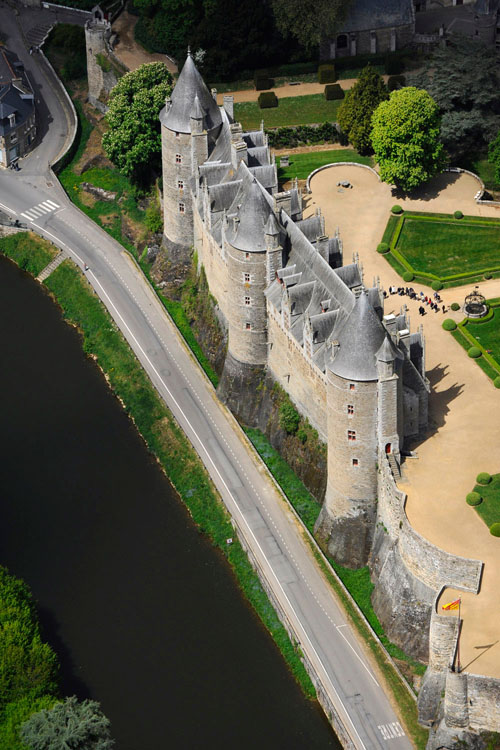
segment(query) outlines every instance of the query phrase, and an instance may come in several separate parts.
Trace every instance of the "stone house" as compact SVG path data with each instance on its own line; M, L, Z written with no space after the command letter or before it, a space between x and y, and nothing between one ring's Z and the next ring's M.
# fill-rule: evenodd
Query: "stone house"
M20 157L24 156L32 147L36 134L36 122L34 94L30 81L23 65L13 53L8 51L4 48L0 48L0 167L8 167Z

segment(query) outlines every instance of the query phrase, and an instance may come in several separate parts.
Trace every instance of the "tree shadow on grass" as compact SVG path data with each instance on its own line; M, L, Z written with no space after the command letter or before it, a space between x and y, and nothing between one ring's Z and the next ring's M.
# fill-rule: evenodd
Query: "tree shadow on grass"
M445 172L437 175L428 182L410 192L406 192L400 188L392 188L392 195L395 200L402 200L406 199L413 200L429 201L436 198L445 190L457 181L460 176L460 173L450 172Z

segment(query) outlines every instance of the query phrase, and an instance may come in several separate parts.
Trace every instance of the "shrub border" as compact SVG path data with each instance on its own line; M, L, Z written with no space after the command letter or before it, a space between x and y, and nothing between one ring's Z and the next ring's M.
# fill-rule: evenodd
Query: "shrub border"
M500 308L500 298L495 298L486 301L490 309L487 316L481 319L472 319L466 318L457 324L457 328L452 331L450 331L456 340L467 350L472 346L477 347L481 352L482 356L474 360L479 363L483 358L495 373L492 376L486 367L480 367L493 382L500 374L500 364L489 354L481 343L467 330L467 326L470 322L477 323L488 322L493 316L494 310Z

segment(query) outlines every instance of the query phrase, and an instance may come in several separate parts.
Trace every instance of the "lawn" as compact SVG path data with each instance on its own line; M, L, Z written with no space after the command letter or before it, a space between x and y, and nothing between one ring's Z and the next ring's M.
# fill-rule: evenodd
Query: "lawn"
M491 318L483 322L475 322L471 319L467 320L466 327L467 332L474 337L477 341L495 360L500 367L500 306L491 307L493 314Z
M354 162L371 166L373 165L373 159L368 156L362 156L352 149L335 149L323 151L315 151L298 154L291 154L290 157L289 167L284 168L278 167L278 178L280 182L285 182L296 177L301 180L306 179L312 171L324 165L343 161ZM277 159L279 163L279 155Z
M474 508L489 528L494 523L500 522L500 473L492 475L492 481L487 485L476 485L473 490L480 494L483 499L481 503Z
M500 184L495 176L495 166L488 161L487 153L480 154L474 154L470 156L462 166L477 174L484 182L486 189L498 191L500 190Z
M241 122L243 129L258 129L263 119L265 128L271 128L311 124L317 124L336 121L338 108L341 100L327 101L321 93L298 97L285 97L280 99L277 108L260 109L257 102L240 102L234 104L234 115L236 120Z

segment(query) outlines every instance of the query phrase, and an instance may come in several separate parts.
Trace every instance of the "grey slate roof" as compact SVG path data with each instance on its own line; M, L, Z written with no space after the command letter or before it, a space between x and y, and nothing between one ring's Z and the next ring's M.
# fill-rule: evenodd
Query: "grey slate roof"
M16 129L34 112L34 96L23 66L14 53L10 52L5 49L0 49L0 135L4 136ZM11 125L8 118L13 114L17 115L15 125Z
M199 100L199 105L205 113L205 126L208 131L222 125L222 117L218 105L209 91L196 67L189 52L185 63L172 93L170 108L165 107L160 114L160 119L163 125L174 132L191 133L190 115L197 95Z
M317 215L312 216L307 218L300 221L296 222L296 224L307 238L312 242L316 241L317 237L323 234L322 226L321 217Z
M251 172L266 189L270 189L277 188L278 184L276 168L276 164L269 164L269 165L250 167L249 168Z
M269 164L269 149L265 146L256 147L248 148L248 166L261 166Z
M372 381L378 379L377 364L377 354L387 334L370 303L367 293L363 291L356 300L354 307L344 324L336 334L339 345L337 353L328 363L329 369L335 374L345 379L357 381Z
M242 138L246 143L248 148L259 147L265 145L265 135L263 131L257 130L259 131L250 131L242 133Z
M246 252L265 252L265 227L272 209L265 197L264 191L255 178L248 173L248 169L243 162L238 169L237 174L246 174L243 180L243 184L230 209L230 213L236 216L238 220L235 224L230 218L226 234L227 241L235 248Z
M335 268L335 272L344 282L349 288L353 288L361 285L362 281L358 264L356 263L352 263L342 267Z
M397 359L404 359L403 355L395 345L392 340L390 336L386 334L381 346L376 354L377 360L388 363Z
M342 32L351 32L369 30L373 30L410 24L413 22L413 0L353 0L349 10L345 21L342 25Z

